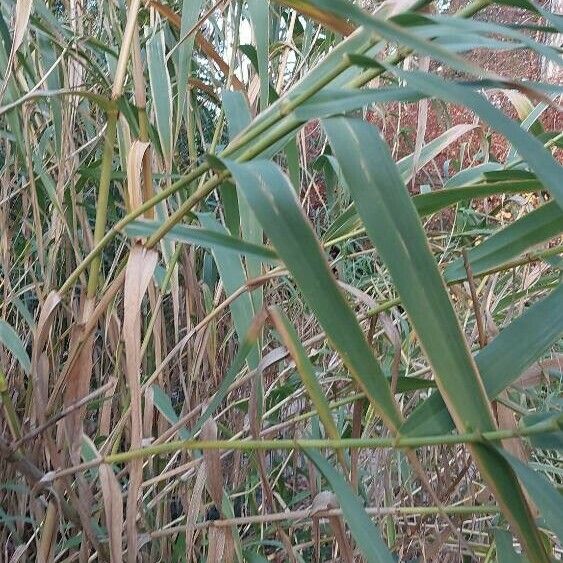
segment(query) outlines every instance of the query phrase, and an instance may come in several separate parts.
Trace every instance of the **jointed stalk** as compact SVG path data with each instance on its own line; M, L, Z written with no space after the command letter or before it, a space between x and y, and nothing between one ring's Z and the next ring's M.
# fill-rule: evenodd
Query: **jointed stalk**
M53 473L51 480L104 464L117 464L126 463L134 459L142 459L154 456L190 450L240 450L244 451L261 450L287 450L313 448L341 449L358 448L366 449L399 448L409 449L429 446L467 444L487 444L513 438L530 436L560 431L563 426L563 417L558 417L527 427L486 432L475 432L417 437L399 436L387 438L327 439L293 439L247 440L182 440L111 454L89 462Z
M113 155L118 115L117 109L108 110L108 119L104 142L101 173L96 208L96 219L94 235L94 245L98 245L104 237L107 221L107 209L109 197L110 184L112 169ZM88 298L94 298L97 290L101 260L101 254L96 254L91 262L88 281L87 294Z

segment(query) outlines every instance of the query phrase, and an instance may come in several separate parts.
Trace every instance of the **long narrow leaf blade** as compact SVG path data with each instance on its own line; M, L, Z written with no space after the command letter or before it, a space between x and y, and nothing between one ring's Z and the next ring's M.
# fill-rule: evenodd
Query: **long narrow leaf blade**
M550 295L533 305L520 317L504 328L494 340L478 352L475 359L489 397L493 399L520 376L522 372L541 356L563 333L563 284L560 284ZM446 433L455 428L440 393L435 393L414 410L401 429L402 433L411 436L421 436ZM522 341L527 344L522 347Z
M328 481L339 500L344 515L358 546L363 553L366 560L370 563L391 563L395 560L381 538L380 533L366 513L360 501L343 478L320 453L312 449L306 449L305 452Z
M282 260L290 271L305 299L353 375L388 425L394 430L401 422L401 417L396 407L388 382L372 352L354 315L337 285L319 243L296 198L295 192L288 179L274 163L267 161L256 161L246 164L224 161Z
M372 125L357 119L333 118L323 124L366 229L388 267L403 304L432 366L437 384L451 414L460 430L491 430L495 427L484 387L468 347L427 241L418 216L386 144ZM506 514L515 527L528 552L537 556L539 561L547 559L540 537L521 490L510 471L504 472L499 466L497 458L483 446L475 445L472 450L482 474L494 491Z
M473 274L478 275L494 268L510 260L529 248L543 242L548 241L563 232L563 211L555 202L551 202L532 211L491 236L481 244L471 249L467 255ZM467 275L463 259L458 259L447 267L444 273L445 280L449 282L463 280Z

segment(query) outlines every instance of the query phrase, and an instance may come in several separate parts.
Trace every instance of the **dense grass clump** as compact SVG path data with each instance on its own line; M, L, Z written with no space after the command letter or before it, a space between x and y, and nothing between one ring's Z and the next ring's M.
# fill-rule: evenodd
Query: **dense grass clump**
M562 557L563 507L561 502L563 286L561 282L563 210L559 68L561 19L555 8L522 0L456 2L317 0L171 0L89 1L7 0L0 3L0 308L0 561L500 561L545 562ZM530 62L530 72L512 69L519 56Z

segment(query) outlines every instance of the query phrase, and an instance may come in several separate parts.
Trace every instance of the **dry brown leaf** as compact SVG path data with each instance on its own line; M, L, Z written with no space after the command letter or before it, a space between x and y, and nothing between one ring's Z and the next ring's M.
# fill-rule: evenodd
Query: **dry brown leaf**
M32 350L31 367L32 381L33 379L34 406L35 414L39 423L45 423L46 415L48 408L48 391L49 383L48 379L49 375L47 355L44 352L55 313L61 301L60 295L53 290L47 297L42 307L36 330Z
M58 527L58 510L56 504L53 502L49 502L41 531L40 540L37 553L37 562L40 563L51 561L53 561L54 550L56 543L56 539Z
M212 449L207 449L203 451L203 456L206 467L208 468L207 475L206 487L218 511L221 513L223 489L223 474L221 460L220 450ZM200 434L200 438L205 441L213 441L217 440L217 425L213 419L209 418L203 426Z
M210 527L208 534L208 548L207 561L219 562L224 560L225 540L226 529L222 528L216 528Z
M131 449L140 448L142 444L141 390L140 381L141 357L141 311L142 301L154 272L157 263L158 255L156 251L144 249L141 245L137 244L131 249L125 273L123 336L125 345L126 367L126 377L130 393L131 415ZM129 463L130 481L127 502L127 533L128 561L133 563L137 560L138 544L138 536L136 524L138 498L142 477L142 460L134 460Z
M15 18L14 31L11 50L6 68L4 79L4 82L0 91L0 99L2 98L8 83L9 75L12 68L15 55L22 43L27 29L33 2L30 0L17 0L15 11Z
M515 384L523 388L533 387L545 381L546 379L546 373L550 370L563 370L563 354L558 354L556 357L549 359L538 361L524 371Z
M71 370L68 375L68 378L64 395L64 406L68 407L88 394L89 390L93 364L92 358L94 339L94 334L90 333L85 339L79 353L78 359L74 362ZM65 419L65 428L71 459L74 464L80 463L80 451L84 416L86 409L86 405L69 414ZM82 338L83 334L83 325L75 327L74 333L71 339L71 347L74 340Z
M111 421L112 411L112 402L111 398L115 393L118 381L117 378L113 378L113 383L104 394L104 400L101 409L98 430L100 436L109 436L112 429Z
M192 561L192 556L194 544L195 525L203 503L203 493L207 471L205 460L200 465L197 472L195 481L188 505L188 510L186 516L186 557L188 562Z
M132 143L127 160L127 194L129 202L130 210L134 210L141 206L143 202L142 175L143 167L143 159L150 143L136 140Z
M104 500L104 507L106 522L106 526L108 531L111 563L122 562L122 541L123 519L123 506L121 488L111 467L106 464L102 464L99 468L100 481Z

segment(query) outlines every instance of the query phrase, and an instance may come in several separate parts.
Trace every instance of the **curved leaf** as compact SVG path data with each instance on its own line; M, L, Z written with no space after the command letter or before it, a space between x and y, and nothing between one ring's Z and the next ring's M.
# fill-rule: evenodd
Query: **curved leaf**
M257 161L241 164L230 161L223 161L234 177L238 186L273 244L332 343L339 352L347 366L374 406L392 429L397 428L402 421L391 393L389 384L370 348L354 314L337 285L318 241L300 206L290 182L277 165L270 161Z
M473 360L411 199L392 158L389 148L373 125L357 119L334 118L322 122L366 229L389 270L402 302L434 371L434 375L442 396L460 431L493 430L495 426L490 407L480 375ZM485 446L473 445L472 452L483 476L492 488L506 515L515 527L528 552L541 560L548 560L540 536L518 484L509 471L503 471L496 458Z
M0 343L4 345L14 356L18 361L26 374L29 374L31 370L31 362L24 345L16 332L7 322L0 318Z

